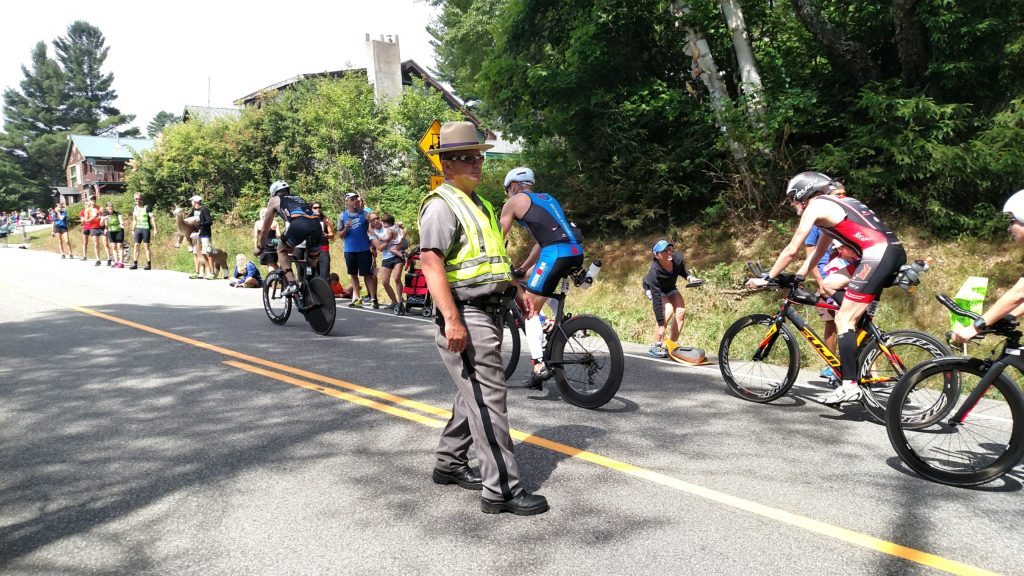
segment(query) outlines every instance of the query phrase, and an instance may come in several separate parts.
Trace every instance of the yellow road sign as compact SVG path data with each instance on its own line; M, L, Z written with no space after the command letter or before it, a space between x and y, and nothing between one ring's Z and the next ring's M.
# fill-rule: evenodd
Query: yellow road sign
M432 175L430 178L430 190L432 190L443 184L444 180L443 176Z
M426 154L428 150L439 147L439 137L441 125L438 120L434 120L428 130L424 135L419 142L419 147L424 153L438 172L442 172L442 169L439 157L435 155Z

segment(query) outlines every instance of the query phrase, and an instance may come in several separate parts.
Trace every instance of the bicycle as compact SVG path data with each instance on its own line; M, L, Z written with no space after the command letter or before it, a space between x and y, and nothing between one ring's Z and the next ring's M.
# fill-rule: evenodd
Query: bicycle
M742 399L759 403L768 403L785 395L794 383L800 368L800 349L786 322L792 323L801 335L835 373L830 382L835 387L841 380L840 362L793 307L798 303L834 311L839 307L826 302L800 287L803 278L783 273L770 288L790 289L776 314L752 314L739 319L726 330L719 347L719 366L730 392ZM858 363L860 370L861 403L872 418L885 423L885 409L890 392L907 368L929 358L948 356L950 352L945 344L931 335L915 330L884 331L874 322L877 300L868 309L857 325ZM947 391L943 398L948 402L955 400L953 391Z
M287 281L281 268L269 273L263 286L263 298L264 310L272 323L282 325L286 323L291 313L293 302L316 334L328 335L333 328L336 316L336 303L328 283L320 277L314 275L312 268L307 265L304 248L296 248L293 254L295 276L299 289L288 297L281 294L287 286Z
M601 318L591 315L565 313L564 302L570 281L577 287L589 282L586 269L574 268L562 282L562 290L549 298L558 302L553 308L556 312L551 324L545 328L543 359L566 402L582 408L595 409L604 405L614 397L620 387L624 369L624 353L619 339L613 328ZM521 347L521 331L526 332L522 313L513 300L503 315L506 340L510 343L511 353L505 360L505 378L509 380L518 365Z
M1024 348L1021 343L1022 334L1017 328L1020 323L1011 316L1007 316L977 334L979 339L989 334L1004 337L1001 349L997 346L987 358L960 356L929 360L915 367L902 377L890 396L886 427L891 444L903 462L916 473L934 482L961 487L976 486L999 478L1024 459L1024 397L1018 385L1004 372L1010 365L1024 376ZM960 401L942 406L930 415L927 407L935 407L934 397L950 386L961 392ZM949 296L937 295L938 301L955 314L976 320L981 316L960 308Z

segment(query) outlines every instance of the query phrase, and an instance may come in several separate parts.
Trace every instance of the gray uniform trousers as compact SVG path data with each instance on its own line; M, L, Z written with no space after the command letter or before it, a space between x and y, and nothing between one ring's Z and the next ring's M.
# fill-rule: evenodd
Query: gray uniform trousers
M462 309L462 318L469 334L466 350L459 354L446 350L446 339L440 325L436 328L435 341L443 361L456 386L452 417L444 429L436 452L438 460L436 466L439 470L451 472L468 465L470 445L475 446L483 487L482 497L494 500L509 500L520 492L518 470L514 457L514 446L510 435L507 408L507 391L501 354L502 327L492 316L477 308L466 306Z

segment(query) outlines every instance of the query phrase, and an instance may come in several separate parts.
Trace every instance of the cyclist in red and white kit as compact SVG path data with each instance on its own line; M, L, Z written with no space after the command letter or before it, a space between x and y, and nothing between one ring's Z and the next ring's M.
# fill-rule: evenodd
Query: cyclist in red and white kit
M853 249L860 258L835 318L838 333L837 344L843 380L841 386L821 401L827 405L859 400L862 393L857 383L859 379L857 361L856 324L870 305L892 281L906 261L906 254L902 245L894 233L884 225L870 208L854 198L828 195L838 187L830 177L817 172L803 172L791 179L787 186L787 197L801 218L797 229L790 243L782 251L765 278L750 278L747 283L747 288L763 287L780 274L802 250L804 241L815 224L823 231L814 250L806 259L797 274L805 277L811 265L821 259L833 239Z

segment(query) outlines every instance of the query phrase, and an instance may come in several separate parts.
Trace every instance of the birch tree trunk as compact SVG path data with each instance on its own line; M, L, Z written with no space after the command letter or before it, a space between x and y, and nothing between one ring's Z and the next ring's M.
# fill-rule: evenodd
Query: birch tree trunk
M710 97L710 105L716 116L718 127L723 133L735 160L742 161L746 156L746 151L741 145L729 137L726 124L721 117L724 102L729 99L728 89L721 79L720 74L708 44L702 33L690 26L686 26L687 40L686 49L691 55L691 75L695 78L701 80L707 89ZM674 0L672 4L672 11L675 16L680 17L690 12L690 8L681 0ZM677 26L684 25L677 21Z
M719 0L720 7L730 33L740 72L740 90L747 97L749 109L754 116L763 116L765 112L765 107L763 99L763 87L756 63L739 0Z

